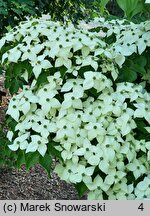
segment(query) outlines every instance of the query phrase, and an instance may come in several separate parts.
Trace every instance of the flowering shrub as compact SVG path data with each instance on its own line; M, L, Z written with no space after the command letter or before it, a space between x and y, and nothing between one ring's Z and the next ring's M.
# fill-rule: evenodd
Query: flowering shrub
M124 20L107 21L102 18L96 19L90 23L81 22L77 29L71 24L65 26L57 22L40 18L21 23L18 27L0 40L2 59L6 72L6 86L13 95L8 107L7 114L11 123L13 122L7 135L10 142L9 147L12 151L17 151L19 164L26 163L28 167L35 163L41 163L49 173L53 155L58 158L55 170L61 179L74 184L81 195L87 190L89 199L150 199L150 125L150 94L148 90L150 82L149 75L150 71L149 66L150 24L149 20L140 24L128 23Z

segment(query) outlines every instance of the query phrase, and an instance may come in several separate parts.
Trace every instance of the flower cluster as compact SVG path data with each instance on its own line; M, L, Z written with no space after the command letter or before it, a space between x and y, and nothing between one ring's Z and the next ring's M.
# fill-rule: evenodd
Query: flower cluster
M103 18L95 18L95 20L88 23L85 23L83 20L78 26L82 29L89 29L87 30L99 29L98 33L101 37L105 37L106 38L112 35L115 35L115 42L111 44L112 45L105 50L105 54L108 58L115 59L115 60L120 67L124 62L126 56L130 56L134 53L138 53L140 55L145 51L146 47L150 47L150 32L149 34L150 28L150 21L141 22L140 24L136 24L131 22L127 22L127 20L114 20L108 21Z
M134 199L138 195L137 188L135 196L133 184L128 184L128 173L132 172L135 180L142 176L149 173L150 147L150 143L143 140L137 140L135 130L137 126L135 118L144 118L148 126L150 123L150 94L145 91L141 85L137 85L130 83L118 83L116 91L113 90L111 81L106 76L99 72L88 71L84 73L84 78L68 79L63 83L59 72L54 75L47 78L48 82L36 91L30 88L24 87L24 91L11 99L7 113L13 117L18 122L15 129L18 133L18 137L13 140L13 144L9 146L12 150L23 149L26 153L38 151L43 157L47 149L49 138L55 134L53 139L57 144L56 149L60 151L64 163L60 163L56 166L55 170L62 179L68 182L75 183L84 182L90 191L89 198L96 199L101 198L104 191L107 194L109 199ZM87 94L94 88L98 95L97 99ZM127 102L125 102L129 99L134 108L129 108ZM63 94L62 103L57 98L57 96ZM143 153L142 157L138 157L139 152ZM145 128L149 131L149 126ZM150 198L150 193L147 197Z
M112 33L108 32L102 32L90 31L87 29L76 29L73 25L63 26L59 23L41 19L34 19L30 21L22 23L13 32L7 33L5 37L0 40L0 46L1 48L7 44L13 44L9 50L3 54L2 61L8 65L12 63L17 64L21 62L28 61L32 67L32 76L27 69L23 70L21 75L26 81L30 80L31 84L23 86L23 90L19 93L13 96L9 104L7 112L16 122L15 131L9 131L7 136L10 141L9 148L16 152L19 148L27 153L37 151L44 157L48 149L49 144L53 139L53 147L60 152L62 159L58 161L55 170L62 180L76 184L81 182L85 184L88 190L88 199L102 199L106 198L111 199L150 199L150 192L149 188L150 182L150 141L139 137L138 130L140 119L142 122L142 128L147 136L149 136L150 130L150 93L146 91L144 83L137 84L126 82L114 82L118 76L118 69L117 64L121 67L127 55L123 53L124 47L127 42L126 34L127 26L119 23L122 21L115 21L114 26L118 22L118 28L119 34L114 28ZM116 41L111 46L105 42L106 35L116 33ZM137 41L137 34L131 36L129 28L128 32L131 38L133 42ZM147 30L142 30L142 41ZM118 49L122 40L123 44L122 48ZM103 26L107 25L102 18ZM149 47L149 40L145 45ZM130 23L130 27L134 24ZM111 54L112 49L113 58Z

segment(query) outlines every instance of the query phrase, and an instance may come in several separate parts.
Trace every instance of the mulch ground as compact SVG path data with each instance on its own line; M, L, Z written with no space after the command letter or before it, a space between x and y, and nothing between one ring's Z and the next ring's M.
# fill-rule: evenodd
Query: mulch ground
M73 185L68 184L65 182L60 180L60 179L53 171L51 174L51 179L48 178L47 174L43 168L39 165L36 165L27 172L26 168L24 167L23 166L20 170L12 169L0 169L0 199L3 200L9 200L7 199L16 200L75 200L79 199L76 191ZM6 92L6 96L3 96L0 105L0 123L2 123L5 115L5 111L4 111L7 107L8 101L10 97L10 96L3 86L4 80L4 76L0 76L0 91L2 92ZM86 199L86 196L85 196L80 199Z
M14 169L12 170L1 170L0 173L0 199L3 200L10 200L8 199L17 200L77 200L78 196L73 186L69 184L66 184L66 182L60 180L58 176L54 173L51 174L51 179L48 178L46 173L41 166L37 165L36 166L32 168L28 173L25 168L22 168L22 169L18 171Z

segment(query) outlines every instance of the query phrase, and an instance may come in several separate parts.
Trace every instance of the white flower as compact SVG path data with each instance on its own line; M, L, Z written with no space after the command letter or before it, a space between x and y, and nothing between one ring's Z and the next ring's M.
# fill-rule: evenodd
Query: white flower
M83 96L84 91L82 86L83 80L81 79L68 79L66 83L62 86L61 91L64 92L70 91L72 89L74 95L77 96L78 94L78 98L84 97Z
M31 61L31 64L33 68L33 72L36 78L38 78L38 77L42 71L42 69L47 69L52 67L52 65L49 60L45 59L45 55L41 55L37 57L35 61Z
M82 128L82 124L80 127L80 128L77 129L76 132L74 139L74 143L75 142L77 146L81 147L83 145L83 141L87 138L88 134L87 136L88 133L86 129Z
M70 69L72 65L72 61L68 58L62 57L60 57L56 59L55 63L55 67L60 67L64 65L67 69Z
M133 44L124 43L123 45L117 44L115 46L115 52L119 53L124 56L129 56L133 54L134 53L136 53L136 46L137 45Z
M41 123L38 127L37 130L41 135L41 137L47 138L50 134L51 133L53 133L57 131L57 128L55 123L46 119L43 119Z
M42 44L36 44L33 46L29 44L26 46L22 46L21 48L21 52L22 50L23 54L21 58L22 62L23 61L27 59L29 59L31 61L36 61L37 56L41 51L44 47Z
M20 136L17 137L13 142L13 144L9 145L9 148L13 151L19 150L18 149L20 146L20 149L26 149L27 145L28 147L28 143L27 139L29 138L30 134L31 133L28 133L24 134Z
M6 41L6 39L4 37L0 39L0 50L2 48Z
M148 122L150 125L150 108L149 104L145 103L144 99L143 102L135 104L133 105L137 108L134 112L134 117L136 118L137 117L141 118L144 117Z
M92 151L91 150L92 146L90 141L86 138L83 142L83 146L82 147L77 149L74 153L74 155L80 156L84 156L86 158L84 159L89 159L90 156L92 156Z
M33 94L32 91L29 90L29 91L24 92L24 93L18 104L19 108L19 110L23 112L25 116L25 114L27 114L30 109L31 105L31 103L32 103L36 104L38 101L38 97Z
M63 150L61 153L61 155L64 161L71 159L72 159L73 152L72 151L71 146L69 150Z
M12 140L14 133L12 131L8 131L7 133L7 137L9 141L13 141Z
M100 158L99 156L99 162L98 166L100 170L106 174L107 174L110 166L110 163L108 162L110 162L108 158L108 154L107 157L105 154L104 156L104 151L103 154ZM102 147L101 148L102 150Z
M52 108L58 109L60 107L60 103L56 98L52 98L50 99L49 97L45 98L44 97L40 99L39 103L40 103L42 107L42 111L43 110L45 114L48 114Z
M82 60L82 66L85 66L90 65L94 68L95 72L98 68L98 63L97 62L98 58L96 57L90 56L90 55L86 57Z
M103 195L102 190L95 190L91 191L87 193L88 199L89 200L103 200Z
M126 135L129 133L130 133L131 130L136 128L137 127L135 122L127 113L123 113L120 118L119 116L117 119L117 123L120 128L121 131L120 131L124 137Z
M135 159L134 158L133 162L126 165L127 169L133 172L133 176L134 175L136 179L146 172L146 170L145 166L140 163L139 160Z
M64 166L60 164L57 165L55 169L55 172L60 176L62 180L66 180L65 181L74 183L81 182L82 178L82 173L84 173L85 169L84 165L78 164L74 164L70 161L67 161L65 166Z
M146 142L145 141L145 146L147 150L148 148L147 156L148 162L150 159L150 141Z
M26 35L23 35L26 37L23 38L23 42L26 42L27 44L31 44L31 41L39 41L38 37L39 33L38 29L37 28L35 29L31 27L30 29L30 33L29 31Z
M135 189L135 195L138 197L135 199L143 199L141 200L145 199L143 200L148 199L149 201L150 197L150 179L149 177L145 177L143 181L140 181L137 185Z
M114 170L110 170L108 174L105 178L104 183L111 186L111 184L112 186L114 182L115 184L119 182L122 178L126 176L126 173L121 171L117 171L113 169Z
M19 105L19 101L17 97L13 97L10 101L9 106L8 104L8 108L6 114L10 115L11 117L17 121L19 120L20 115L19 108L18 103Z
M47 79L50 85L49 87L51 90L53 85L53 88L60 89L60 88L62 84L62 80L60 72L59 71L57 72L52 76L48 76Z
M117 54L115 58L116 63L121 67L125 61L125 59L124 55L120 54ZM116 72L119 72L114 70L112 74L113 79L116 80L117 76L118 78L118 73Z
M145 0L145 3L150 3L150 0Z
M90 89L91 88L95 88L97 91L98 92L102 91L104 88L109 87L112 85L112 82L99 72L96 72L88 71L84 73L85 81L84 79L83 86L84 90Z
M93 181L89 182L91 183L86 184L89 190L93 191L94 190L98 190L99 192L99 193L103 191L103 183L104 185L103 180L100 176L101 175L96 175L96 176Z
M67 109L71 107L78 109L82 109L82 101L79 99L78 94L76 95L73 93L65 93L64 96L64 101L62 103L62 107L63 109Z
M126 190L123 190L119 188L117 190L116 185L115 184L111 191L110 188L108 192L106 192L109 197L108 199L111 200L115 200L113 199L120 200L134 200L135 198L134 194L132 193L133 191L133 185L126 185ZM122 181L121 179L120 181Z
M40 122L42 122L44 118L45 117L41 115L43 115L40 111L40 113L39 115L37 111L39 110L34 111L36 110L34 108L28 113L27 113L26 117L22 119L20 119L19 123L16 125L15 130L19 130L22 131L31 129L37 132L38 132L38 127L39 129Z
M47 145L46 145L48 142L48 140L38 135L31 135L31 141L28 145L26 149L26 153L31 152L33 152L38 151L43 157L45 154L47 149Z
M57 130L55 139L58 140L60 140L66 136L69 137L73 137L74 135L74 130L71 123L64 118L61 119L56 121L56 125L58 129Z
M88 108L88 105L87 108L85 108L84 112L81 118L83 122L89 122L96 123L97 116L96 115L93 111L93 107L91 104Z
M8 60L9 62L13 62L17 63L22 53L20 50L20 46L16 46L18 47L14 47L13 49L9 50L8 56Z
M91 140L92 140L98 136L96 135L105 135L106 134L105 129L104 129L102 124L100 123L95 123L89 122L89 123L85 125L85 128L88 132L88 139Z
M87 161L90 165L95 166L99 165L100 160L103 155L103 152L101 147L97 145L98 146L92 146L90 150L91 155L89 155L88 159L85 155L84 157L88 160Z

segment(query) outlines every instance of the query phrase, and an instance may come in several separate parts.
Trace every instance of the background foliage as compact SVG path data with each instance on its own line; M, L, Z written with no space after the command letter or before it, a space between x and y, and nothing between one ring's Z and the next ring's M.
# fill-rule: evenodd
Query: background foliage
M95 8L95 4L96 0L1 0L0 3L0 21L1 19L0 26L0 35L2 35L2 33L7 31L7 27L9 26L14 27L19 22L23 20L25 20L25 16L39 16L42 14L50 13L52 19L64 21L64 16L67 16L69 20L75 22L79 19L83 19Z
M123 17L124 16L131 20L133 17L136 22L149 18L150 14L150 4L145 4L145 0L131 0L133 1L125 0L124 1L118 0L1 0L0 3L0 36L5 32L7 32L8 27L13 27L17 25L20 21L25 20L25 16L39 16L44 13L45 14L49 13L54 21L55 20L64 21L64 17L71 21L75 23L81 19L89 19L101 15L106 15L106 16L110 15ZM142 13L142 17L138 15Z

